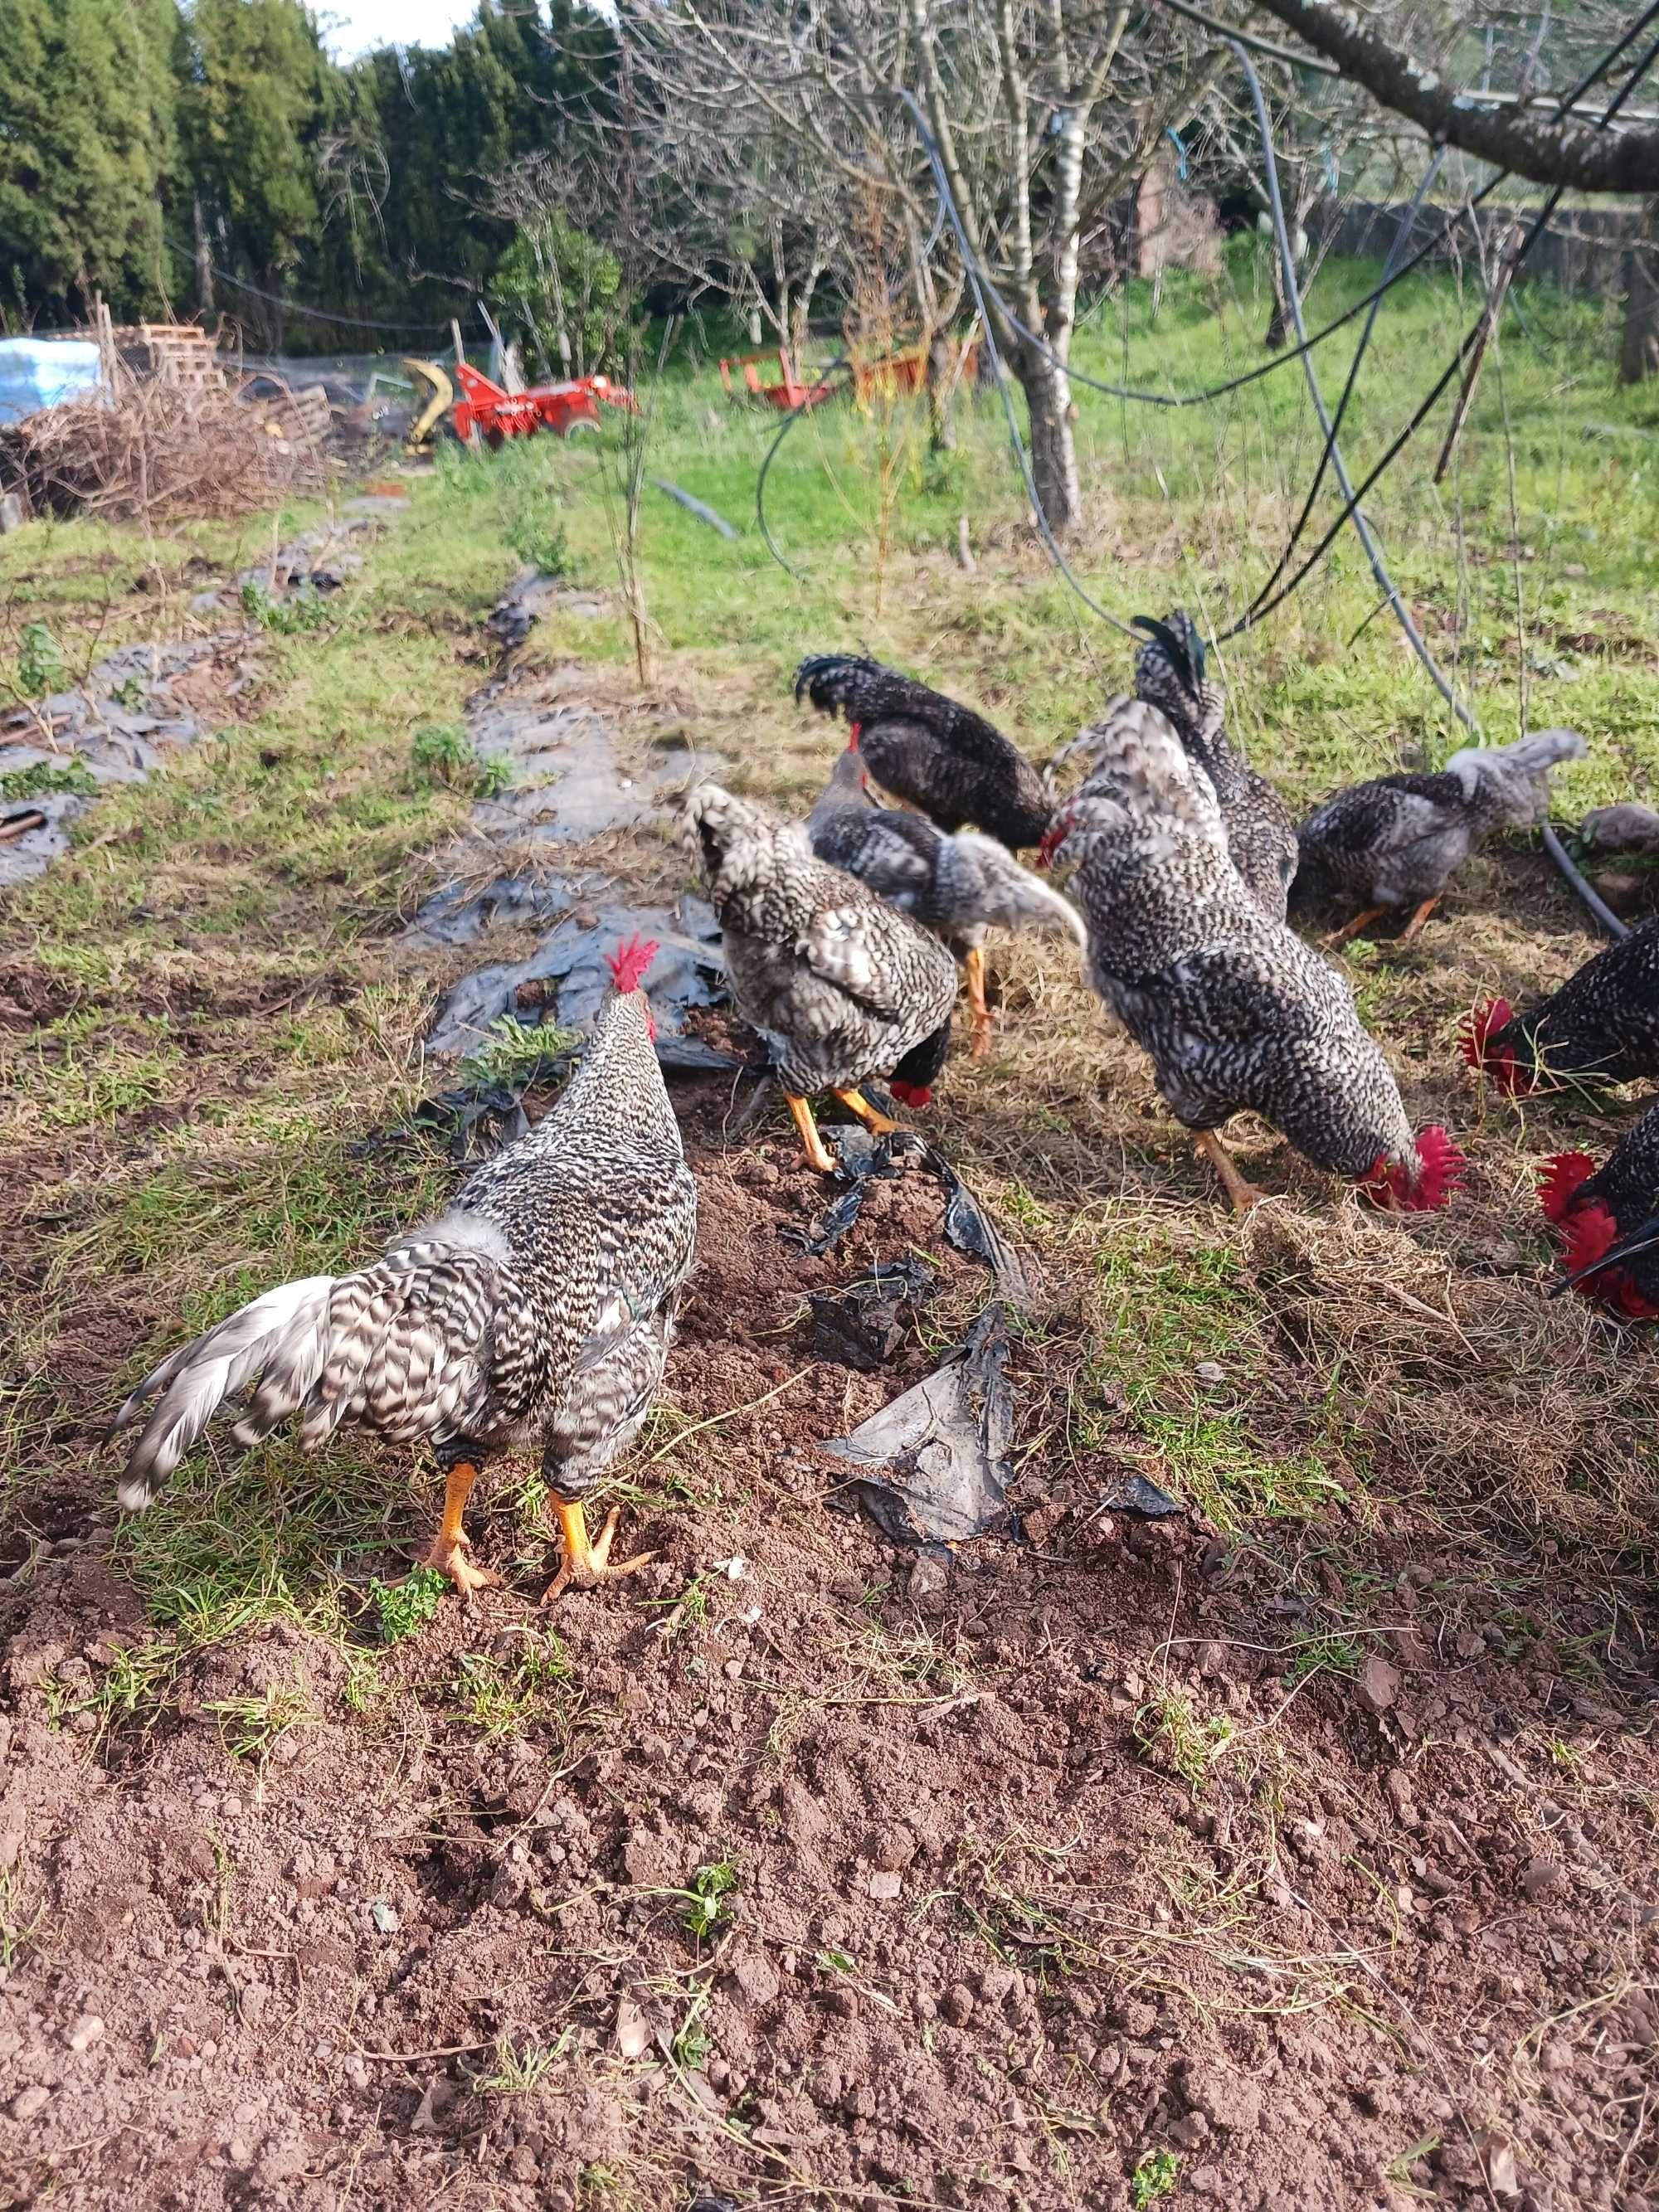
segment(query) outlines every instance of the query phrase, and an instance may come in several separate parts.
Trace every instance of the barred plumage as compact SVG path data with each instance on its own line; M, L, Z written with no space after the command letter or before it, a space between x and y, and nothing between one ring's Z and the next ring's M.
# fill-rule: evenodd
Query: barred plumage
M1442 773L1387 775L1338 793L1316 809L1297 832L1301 857L1294 890L1298 905L1346 895L1360 902L1363 922L1382 914L1415 907L1420 918L1442 893L1451 875L1488 836L1501 829L1534 828L1548 817L1550 771L1562 761L1582 757L1588 748L1578 732L1556 728L1537 732L1503 748L1468 747L1453 755Z
M540 1449L550 1487L573 1500L636 1432L662 1376L678 1296L694 1257L696 1195L653 1047L649 1010L642 992L627 988L606 1004L577 1069L552 1109L530 1133L472 1172L445 1212L396 1240L380 1260L343 1277L315 1277L270 1291L161 1363L122 1406L113 1425L124 1430L148 1413L119 1492L123 1506L141 1510L225 1402L258 1386L233 1432L243 1444L263 1439L297 1413L301 1446L313 1449L343 1424L368 1428L398 1443L428 1443L444 1464L477 1466L495 1451Z
M686 814L700 845L738 1004L744 1017L769 1042L781 1083L793 1099L805 1100L826 1091L853 1095L872 1077L893 1076L908 1103L921 1103L945 1056L957 983L953 962L938 939L860 881L815 857L805 826L782 823L715 785L705 784L690 796Z
M1262 1114L1316 1164L1363 1182L1382 1201L1410 1207L1440 1202L1456 1162L1440 1132L1414 1142L1395 1080L1376 1042L1360 1024L1349 985L1283 924L1267 915L1237 873L1215 791L1161 712L1143 702L1118 698L1078 744L1094 763L1078 795L1060 811L1050 840L1055 860L1076 865L1075 890L1089 927L1088 979L1152 1058L1160 1089L1176 1116L1194 1131L1209 1132L1244 1107ZM1232 1189L1236 1203L1252 1194L1241 1184ZM1223 1158L1206 1146L1224 1178Z
M920 810L947 833L974 825L1012 852L1036 846L1046 830L1053 807L1041 778L1017 747L981 715L866 657L820 654L801 661L793 685L798 702L804 692L820 713L845 714L870 774L884 791Z
M1298 868L1298 842L1290 809L1273 785L1239 757L1226 735L1224 700L1218 686L1206 676L1203 642L1190 617L1177 608L1160 623L1139 617L1133 624L1150 636L1136 663L1136 696L1164 714L1191 760L1206 774L1218 798L1233 863L1244 884L1271 918L1283 921L1291 885Z

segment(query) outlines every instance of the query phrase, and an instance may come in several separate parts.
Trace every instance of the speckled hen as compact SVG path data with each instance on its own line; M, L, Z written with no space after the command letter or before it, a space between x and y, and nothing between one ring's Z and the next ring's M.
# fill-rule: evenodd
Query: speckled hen
M394 1241L381 1258L351 1273L294 1281L266 1293L167 1358L142 1382L115 1418L118 1431L145 1418L118 1492L125 1509L143 1510L226 1401L252 1392L233 1436L251 1445L299 1415L301 1446L314 1449L343 1425L372 1429L395 1443L430 1446L447 1474L441 1529L424 1557L465 1595L499 1578L471 1564L461 1516L477 1474L493 1454L538 1450L562 1530L563 1565L546 1595L634 1571L644 1557L613 1565L609 1557L617 1513L590 1542L581 1500L596 1476L636 1435L661 1381L680 1290L695 1256L696 1192L653 1045L653 1023L641 981L656 947L635 942L611 957L616 988L564 1091L535 1129L473 1171L442 1213Z
M1518 1015L1506 999L1487 1000L1476 1009L1462 1040L1464 1058L1510 1096L1570 1084L1589 1088L1607 1087L1659 1073L1659 918L1656 916L1596 955L1554 992Z
M1590 1156L1577 1151L1558 1155L1548 1162L1539 1194L1544 1213L1563 1232L1565 1279L1557 1288L1571 1288L1631 1318L1659 1319L1659 1103L1656 1103L1626 1133L1599 1171Z
M915 807L947 833L974 825L1012 852L1036 847L1045 835L1053 805L1037 772L1008 738L981 715L868 658L823 654L802 661L795 677L795 697L806 695L818 712L844 714L872 779L890 795Z
M811 1165L826 1174L837 1165L815 1127L810 1100L830 1091L879 1134L897 1126L864 1099L860 1085L884 1075L902 1103L924 1107L945 1057L956 991L955 963L939 939L862 883L815 856L805 825L781 823L715 785L706 784L690 794L686 816L699 842L737 1002L746 1020L766 1039Z
M1245 1182L1215 1132L1233 1112L1249 1108L1267 1117L1314 1164L1354 1181L1380 1206L1419 1211L1443 1204L1463 1163L1442 1128L1428 1128L1414 1141L1395 1080L1379 1048L1360 1024L1351 989L1330 965L1262 908L1235 870L1216 794L1162 713L1143 702L1118 698L1079 746L1094 765L1079 793L1059 811L1047 845L1054 862L1076 867L1073 887L1090 929L1085 970L1092 985L1152 1057L1162 1094L1214 1166L1240 1212L1263 1195Z
M1298 866L1298 842L1289 807L1272 784L1241 758L1226 735L1224 700L1219 688L1207 675L1203 644L1191 617L1177 608L1161 623L1138 617L1133 624L1149 636L1136 664L1136 696L1164 712L1190 758L1208 775L1220 807L1233 862L1240 876L1266 912L1279 921L1285 916L1289 890Z
M1453 755L1440 774L1390 774L1340 792L1320 805L1299 830L1300 862L1295 883L1297 905L1351 896L1363 906L1332 941L1344 943L1386 914L1412 908L1401 940L1415 938L1440 898L1451 875L1488 836L1501 829L1533 829L1548 817L1550 770L1587 751L1583 737L1569 729L1540 731L1504 747L1467 747Z
M1086 937L1080 917L1070 902L991 839L971 830L948 836L920 814L876 804L868 789L863 755L851 744L838 759L831 781L809 815L806 827L817 857L853 875L943 939L965 969L975 1056L988 1046L990 1019L984 993L984 943L989 927L1069 936L1080 946Z

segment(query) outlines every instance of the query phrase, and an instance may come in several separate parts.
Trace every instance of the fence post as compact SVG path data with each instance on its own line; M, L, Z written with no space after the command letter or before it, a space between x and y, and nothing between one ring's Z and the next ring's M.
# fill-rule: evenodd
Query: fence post
M1624 255L1625 307L1619 374L1620 382L1627 385L1638 383L1659 372L1659 199L1648 203L1642 234L1632 240Z

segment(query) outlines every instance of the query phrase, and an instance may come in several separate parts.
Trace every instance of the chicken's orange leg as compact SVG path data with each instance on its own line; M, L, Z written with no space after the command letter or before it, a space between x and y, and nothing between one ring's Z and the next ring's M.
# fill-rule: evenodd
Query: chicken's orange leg
M837 1172L838 1162L825 1146L817 1130L810 1103L805 1098L785 1092L787 1103L801 1139L809 1164L818 1172L828 1174Z
M554 1495L553 1503L559 1520L564 1554L558 1573L544 1591L542 1604L551 1606L568 1586L592 1589L603 1580L627 1576L641 1568L656 1555L645 1552L619 1564L611 1564L609 1555L622 1508L613 1508L607 1516L597 1540L590 1541L583 1504Z
M447 1473L441 1528L420 1564L447 1574L461 1596L470 1599L476 1590L500 1583L501 1577L491 1571L473 1566L466 1555L471 1549L462 1524L465 1504L479 1475L478 1467L465 1460L453 1466Z
M1384 908L1373 906L1354 917L1340 929L1322 940L1326 949L1338 949L1366 929L1370 925L1382 917Z
M1236 1212L1243 1215L1268 1194L1251 1183L1244 1177L1218 1134L1210 1129L1196 1133L1194 1144L1200 1155L1210 1161L1221 1180Z
M985 994L985 960L982 948L974 946L965 952L963 962L971 1019L971 1057L982 1058L989 1050L991 1039L991 1023Z
M881 1113L869 1103L859 1089L836 1090L834 1094L878 1136L901 1131L904 1126Z
M1399 942L1409 942L1417 937L1443 895L1437 892L1421 903L1401 933Z

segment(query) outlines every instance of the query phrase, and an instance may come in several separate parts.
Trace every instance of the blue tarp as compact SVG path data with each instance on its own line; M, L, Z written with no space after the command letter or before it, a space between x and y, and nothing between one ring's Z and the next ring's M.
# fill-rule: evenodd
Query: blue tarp
M100 351L96 343L88 340L0 339L0 424L14 422L43 409L94 392L100 384Z

